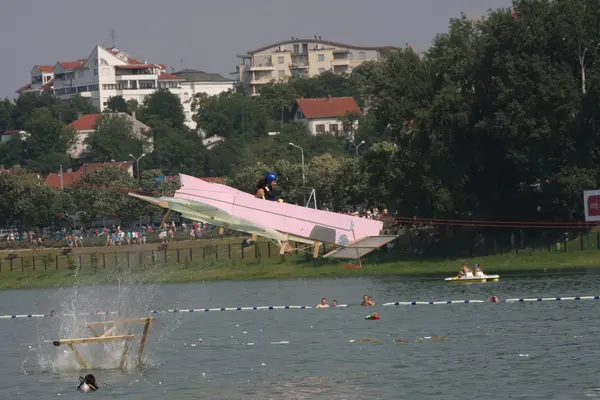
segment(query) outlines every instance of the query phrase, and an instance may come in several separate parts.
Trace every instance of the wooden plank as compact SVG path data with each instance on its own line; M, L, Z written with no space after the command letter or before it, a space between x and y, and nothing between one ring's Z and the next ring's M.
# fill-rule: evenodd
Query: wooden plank
M75 357L82 368L87 370L91 369L89 365L77 349L74 344L70 343L69 344L70 349L74 352Z
M93 322L89 324L88 323L88 327L98 326L105 325L121 324L128 323L140 323L147 322L145 321L149 318L152 320L155 320L155 317L144 317L145 318L140 318L124 319L120 320L108 321Z
M102 337L82 338L66 339L62 339L58 341L58 345L86 344L84 343L98 343L119 341L128 340L134 339L136 335L130 334L128 335L123 335Z
M314 245L313 256L314 258L318 258L319 255L319 251L321 243L320 241L315 241Z
M142 336L138 353L138 364L142 365L141 364L142 362L142 358L146 340L149 329L150 324L152 320L153 319L147 318L146 321Z
M125 342L119 366L120 369L124 369L126 361L126 358L130 343L130 339Z

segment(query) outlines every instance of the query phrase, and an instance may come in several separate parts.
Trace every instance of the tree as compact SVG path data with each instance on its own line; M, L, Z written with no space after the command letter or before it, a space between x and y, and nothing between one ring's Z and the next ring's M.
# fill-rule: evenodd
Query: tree
M41 184L37 175L21 170L14 170L13 172L0 174L0 189L3 194L4 201L0 205L0 217L5 225L15 225L21 228L28 229L44 226L59 226L65 223L64 212L69 209L69 201L65 193L56 190L44 184Z
M123 96L118 95L116 96L110 96L106 102L106 106L105 110L112 112L119 112L128 113L129 111L129 107L127 102L123 97Z
M153 126L158 123L166 124L169 128L181 129L185 127L185 115L179 97L165 88L159 88L144 99L144 107L141 111L140 119L149 126Z
M132 121L124 115L109 113L103 113L97 120L95 130L85 141L87 147L88 158L92 161L106 162L112 159L117 160L124 160L130 158L129 154L141 154L148 144L149 140L144 132L140 138L133 131L134 127Z
M30 134L25 143L27 159L27 164L33 171L45 173L58 170L60 164L69 165L70 161L69 157L66 153L75 144L75 132L67 128L59 121L53 118L49 109L41 108L33 111L26 127L26 131Z
M143 158L144 166L152 168L158 168L168 174L184 173L199 176L203 176L205 172L206 162L206 150L201 138L197 133L185 128L175 129L161 123L155 123L152 131L153 135L154 150L150 157Z
M338 189L339 185L338 179L340 178L342 171L342 161L333 157L331 154L326 153L319 156L313 157L308 164L307 169L307 182L311 187L315 189L317 196L318 204L323 204L331 199Z
M93 172L82 177L67 189L80 212L79 216L87 226L93 221L101 217L118 217L124 225L131 222L140 217L149 213L149 207L143 202L128 196L128 192L138 190L137 181L129 175L127 171L119 167L113 166L108 166L97 169Z
M225 92L218 95L203 99L196 102L195 114L193 118L200 128L206 132L207 136L218 136L229 138L245 134L247 138L255 138L266 135L267 117L264 107L260 104L258 100L239 93Z
M356 135L357 126L359 126L363 119L362 115L356 111L352 111L338 117L342 124L343 132L348 134L350 139L354 139Z
M6 131L13 129L13 123L12 119L13 109L13 105L9 99L0 100L0 134Z

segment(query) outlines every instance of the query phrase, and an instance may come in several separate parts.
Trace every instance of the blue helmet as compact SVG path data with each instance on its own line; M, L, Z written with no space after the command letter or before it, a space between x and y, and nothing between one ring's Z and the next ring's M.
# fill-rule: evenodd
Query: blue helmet
M270 172L265 175L265 180L267 184L271 184L272 182L277 180L277 176L275 173L271 172Z

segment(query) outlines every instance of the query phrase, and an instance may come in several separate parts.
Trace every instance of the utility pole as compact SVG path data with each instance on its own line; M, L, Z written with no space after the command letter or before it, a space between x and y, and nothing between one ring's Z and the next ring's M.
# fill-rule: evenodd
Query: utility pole
M60 166L60 173L59 171L60 176L60 180L61 190L64 190L64 185L63 174L62 163Z
M139 182L140 178L139 161L142 158L147 154L143 153L142 153L140 157L137 158L131 154L128 155L136 161L137 179Z
M116 32L114 28L112 29L111 30L112 47L113 48L115 48L115 42Z
M243 163L245 167L246 165L246 140L245 133L244 114L244 108L242 105L242 130L243 158Z
M355 144L353 140L351 140L350 143L354 146L356 154L356 157L360 156L359 155L358 151L359 147L363 145L364 143L365 145L365 141L364 140L358 145Z
M301 158L302 172L303 196L304 204L306 207L306 194L305 189L306 191L305 171L304 155L303 148L291 142L290 141L289 145L298 149L301 151Z

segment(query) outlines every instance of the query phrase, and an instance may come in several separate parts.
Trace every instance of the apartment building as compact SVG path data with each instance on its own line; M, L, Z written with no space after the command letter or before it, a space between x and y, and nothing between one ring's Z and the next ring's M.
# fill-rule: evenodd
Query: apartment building
M195 124L192 120L191 103L195 93L204 93L214 95L234 89L235 82L216 74L210 74L200 71L190 70L168 73L164 64L153 64L133 58L126 53L116 48L105 48L97 45L87 57L73 61L58 62L54 65L36 65L31 69L31 82L16 91L20 94L38 93L44 90L51 90L58 99L67 99L76 94L89 98L94 105L103 111L109 97L120 95L126 100L135 100L141 103L146 97L159 88L166 88L179 97L186 117L186 125L195 130Z
M241 61L236 70L235 75L240 84L247 88L252 95L259 94L261 85L274 81L281 81L292 76L299 76L312 77L327 71L331 71L335 73L350 73L355 68L366 61L379 60L391 51L400 50L400 48L391 46L368 47L345 44L326 40L322 40L320 36L316 36L312 39L295 38L266 46L250 51L245 55L237 56Z

